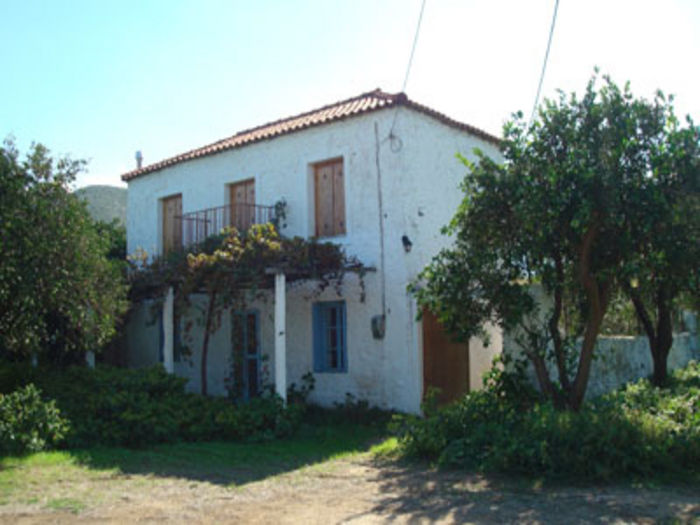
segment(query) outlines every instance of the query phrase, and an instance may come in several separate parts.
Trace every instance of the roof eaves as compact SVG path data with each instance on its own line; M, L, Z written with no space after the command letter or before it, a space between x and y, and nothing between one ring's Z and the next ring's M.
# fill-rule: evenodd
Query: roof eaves
M123 174L121 178L125 182L141 176L161 170L174 165L219 153L314 127L351 118L368 113L397 106L405 106L427 115L448 125L472 134L497 145L500 143L500 139L480 129L453 119L444 114L409 99L405 93L390 94L378 89L293 116L281 119L239 132L229 137ZM318 120L304 121L304 118L319 114ZM286 123L290 124L286 130L282 126ZM328 111L329 115L323 115L323 111ZM342 107L350 104L350 107Z

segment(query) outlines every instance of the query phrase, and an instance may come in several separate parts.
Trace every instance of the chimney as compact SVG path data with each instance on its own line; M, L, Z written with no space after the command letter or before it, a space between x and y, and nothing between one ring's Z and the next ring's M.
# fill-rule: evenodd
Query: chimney
M139 150L137 150L135 154L136 163L137 169L141 169L143 160L143 156L141 151Z

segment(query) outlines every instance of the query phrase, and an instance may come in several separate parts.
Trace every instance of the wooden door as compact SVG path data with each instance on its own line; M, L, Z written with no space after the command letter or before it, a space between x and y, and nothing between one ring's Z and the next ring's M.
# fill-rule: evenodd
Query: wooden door
M314 168L315 210L315 233L317 237L326 237L340 235L346 233L343 164L342 158L318 164Z
M162 242L164 255L174 250L182 249L182 195L178 194L167 198L162 199Z
M250 179L230 185L230 211L231 217L230 224L240 230L244 230L255 224L255 183L254 179Z
M454 342L440 324L436 317L429 310L424 310L422 319L423 333L423 356L424 394L431 387L439 388L438 402L442 404L455 400L469 391L469 348L467 343Z

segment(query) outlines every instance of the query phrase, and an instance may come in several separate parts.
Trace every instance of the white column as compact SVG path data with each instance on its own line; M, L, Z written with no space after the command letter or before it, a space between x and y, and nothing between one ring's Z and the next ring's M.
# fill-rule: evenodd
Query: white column
M274 348L275 362L275 389L278 395L286 402L287 383L286 380L286 292L285 288L286 282L285 274L278 271L275 275L275 312L274 316L275 332L275 344Z
M166 371L171 374L174 373L174 342L173 338L174 334L174 292L171 286L166 295L162 308L163 344L163 365Z
M94 352L90 351L89 351L85 353L86 363L89 368L95 368L95 356Z

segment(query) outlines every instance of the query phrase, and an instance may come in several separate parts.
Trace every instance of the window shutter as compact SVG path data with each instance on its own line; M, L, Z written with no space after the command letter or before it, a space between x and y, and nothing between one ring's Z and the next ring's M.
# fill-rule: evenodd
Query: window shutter
M342 160L332 165L333 171L333 234L336 235L346 233L345 220L345 207L344 186L343 165Z
M322 237L332 236L334 224L333 205L333 172L332 165L324 165L318 167L315 174L316 212L316 235Z
M339 313L339 326L338 335L339 339L338 343L339 355L339 371L347 371L347 351L346 346L347 342L346 337L346 310L345 303L341 303L338 307Z
M166 254L172 250L176 250L182 248L182 238L183 234L182 221L182 195L176 195L162 200L162 241L163 254Z
M312 311L313 343L313 356L314 372L323 372L325 368L324 355L324 341L325 327L323 311L321 303L314 303Z

